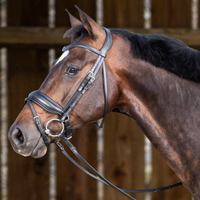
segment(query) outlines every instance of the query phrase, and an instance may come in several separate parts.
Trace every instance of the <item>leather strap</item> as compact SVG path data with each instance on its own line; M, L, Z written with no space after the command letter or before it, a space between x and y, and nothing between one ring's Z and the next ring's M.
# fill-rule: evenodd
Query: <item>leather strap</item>
M47 136L44 131L44 129L43 129L39 119L39 117L36 112L32 103L30 99L27 98L26 101L26 103L27 101L32 111L33 115L33 117L40 132L44 142L47 147L49 146L49 144Z
M65 137L69 138L73 137L71 136L73 132L73 129L71 128L69 118L67 117L64 122L65 124L65 131L64 129L63 135L65 135Z
M82 43L77 43L71 44L67 46L64 46L62 50L63 51L64 51L77 47L84 48L89 50L105 58L108 51L111 48L112 44L112 37L109 29L108 29L104 27L101 27L105 30L106 36L106 37L103 47L99 50L89 45Z
M45 133L44 129L43 129L38 116L31 101L32 101L37 104L41 107L48 112L56 114L60 116L64 115L64 111L62 107L46 95L38 90L31 92L28 97L28 98L25 99L25 102L28 102L33 114L34 118L35 121L43 139L46 146L49 146L49 144L46 133ZM73 130L70 125L69 119L67 116L63 121L65 125L65 129L63 132L66 137L70 137L73 132Z
M97 129L99 129L103 128L103 125L107 114L108 106L108 96L107 83L107 79L106 70L105 63L103 60L103 78L104 94L105 103L104 106L105 104L104 114L103 118L99 126L97 122L94 122L95 126L96 124Z
M84 160L82 156L80 155L76 149L68 139L62 134L61 133L60 138L61 140L65 142L65 143L70 149L79 160L91 171L99 178L96 178L95 179L99 180L103 183L109 186L114 189L115 189L129 198L133 200L137 200L136 199L132 197L128 194L126 193L122 190L114 185L106 179L95 170L88 162ZM60 143L56 142L56 144L64 155L66 155L67 154L64 149L64 148ZM85 173L88 170L84 170ZM87 174L90 175L89 171ZM71 162L73 159L71 160L70 158ZM75 162L74 160L73 164ZM92 177L94 178L93 176Z
M98 129L103 127L103 123L105 119L107 112L108 97L107 92L107 84L106 71L104 59L106 56L109 49L111 48L112 44L112 37L109 29L104 28L106 34L106 38L103 47L99 50L89 45L81 43L70 44L70 45L64 47L62 51L64 51L77 47L84 48L89 50L99 55L95 63L92 68L89 72L86 77L83 81L79 87L77 91L73 96L65 107L64 109L64 113L61 118L60 120L63 121L68 116L71 111L77 104L83 95L89 88L92 84L95 79L95 77L97 74L99 70L103 63L103 74L104 86L105 102L105 106L103 119L100 125L96 124L98 123L96 121L95 124Z
M84 158L80 155L75 147L69 140L69 138L65 137L64 134L61 134L59 138L65 143L74 154L89 170L95 174L95 175L92 174L85 169L81 166L74 160L69 156L62 145L57 140L55 143L57 146L66 157L74 164L80 169L87 174L93 178L120 192L128 197L128 198L133 199L135 199L134 198L127 194L126 193L126 192L131 193L136 193L153 192L157 192L175 188L183 184L181 182L171 185L165 187L149 189L137 190L128 190L119 188L115 186L106 179L95 170Z

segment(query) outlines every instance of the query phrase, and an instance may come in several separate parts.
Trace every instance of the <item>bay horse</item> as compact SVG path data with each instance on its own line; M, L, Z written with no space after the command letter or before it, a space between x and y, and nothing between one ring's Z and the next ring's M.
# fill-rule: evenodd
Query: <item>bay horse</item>
M200 79L200 52L189 47L184 43L178 40L164 35L156 34L143 35L130 32L126 30L118 29L111 30L112 43L104 55L101 50L106 39L106 29L101 27L90 17L78 8L80 20L69 14L71 24L71 28L64 35L72 37L72 49L65 48L63 54L54 62L48 75L39 89L34 95L30 94L24 107L9 130L8 136L13 149L18 153L24 156L30 156L37 158L44 156L47 151L47 144L55 141L54 137L68 127L70 135L72 131L81 127L88 123L96 121L104 116L104 113L117 112L128 115L140 126L142 130L191 194L195 200L200 200L200 101L200 87L199 83ZM85 77L90 77L93 83L66 116L67 120L64 123L59 120L59 114L73 97L80 85L85 81ZM91 70L97 61L100 53L106 68L107 76L107 88L104 87L105 81L101 73L97 72L95 78ZM45 101L51 102L54 109L52 112L48 112L48 104L45 109ZM107 91L107 107L105 110L105 88ZM47 126L45 134L41 135L41 131ZM44 99L43 106L39 104ZM91 49L82 48L86 46ZM37 104L37 99L41 100Z

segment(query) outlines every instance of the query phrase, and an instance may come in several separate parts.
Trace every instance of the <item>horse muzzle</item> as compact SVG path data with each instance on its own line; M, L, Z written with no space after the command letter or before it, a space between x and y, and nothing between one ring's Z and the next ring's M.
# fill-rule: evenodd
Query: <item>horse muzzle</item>
M10 129L8 134L8 138L14 151L19 154L26 157L29 156L33 156L31 157L38 158L43 157L46 153L47 152L47 148L37 130L27 130L26 128L26 132L29 131L32 133L30 134L28 134L24 132L23 126L18 125L18 126L13 125Z

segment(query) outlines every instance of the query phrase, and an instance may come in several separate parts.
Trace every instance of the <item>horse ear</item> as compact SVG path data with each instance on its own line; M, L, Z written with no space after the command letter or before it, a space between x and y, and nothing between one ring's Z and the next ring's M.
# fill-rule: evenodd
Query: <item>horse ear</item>
M81 21L76 18L72 15L71 14L67 9L64 10L68 13L71 25L71 27L77 26L78 25L82 25Z
M82 24L86 30L87 30L89 35L91 39L95 39L100 36L101 37L105 38L105 32L92 18L82 11L79 7L75 5L75 6L77 9L79 13Z
M64 10L68 13L71 25L71 28L76 27L74 26L82 25L82 22L76 18L72 15L71 14L67 9ZM67 30L63 36L63 38L69 37L68 32Z

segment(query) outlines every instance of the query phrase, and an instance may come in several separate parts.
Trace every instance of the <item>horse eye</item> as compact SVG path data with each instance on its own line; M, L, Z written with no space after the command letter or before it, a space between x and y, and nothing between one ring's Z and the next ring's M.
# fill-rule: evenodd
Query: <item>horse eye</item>
M78 73L79 69L75 68L68 68L67 70L67 74L72 75L76 75Z

